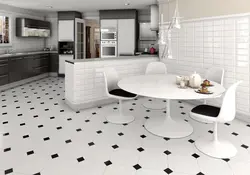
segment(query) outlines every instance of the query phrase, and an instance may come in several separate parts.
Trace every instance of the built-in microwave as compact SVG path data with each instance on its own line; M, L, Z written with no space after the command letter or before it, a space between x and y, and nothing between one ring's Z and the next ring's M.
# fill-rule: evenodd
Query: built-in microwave
M117 39L117 31L114 29L101 29L101 40L104 41L116 41Z
M101 58L116 57L117 57L117 41L101 41Z

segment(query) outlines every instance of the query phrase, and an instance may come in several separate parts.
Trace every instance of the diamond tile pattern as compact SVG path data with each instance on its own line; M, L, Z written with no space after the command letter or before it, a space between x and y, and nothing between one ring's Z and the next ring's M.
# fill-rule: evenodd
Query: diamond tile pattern
M171 103L172 113L177 119L186 120L194 127L194 132L191 136L181 139L174 139L157 137L146 131L144 127L145 121L157 117L165 117L164 110L147 110L141 105L149 99L145 98L141 98L129 101L123 104L123 109L125 113L132 113L136 118L134 122L124 125L115 125L106 121L105 116L110 113L118 111L113 109L117 107L117 103L95 108L77 111L72 111L64 102L64 79L60 78L50 77L44 79L23 85L6 91L0 92L0 118L2 138L3 144L0 157L0 174L17 175L56 175L81 174L102 175L124 174L129 175L162 175L166 174L175 175L227 175L250 174L250 152L249 148L250 144L249 132L250 124L237 120L220 126L219 131L220 138L230 141L236 146L238 153L235 157L228 159L213 159L199 152L194 145L196 139L203 136L212 137L209 131L213 131L213 126L209 124L202 124L189 118L188 114L193 106L184 102L172 101Z

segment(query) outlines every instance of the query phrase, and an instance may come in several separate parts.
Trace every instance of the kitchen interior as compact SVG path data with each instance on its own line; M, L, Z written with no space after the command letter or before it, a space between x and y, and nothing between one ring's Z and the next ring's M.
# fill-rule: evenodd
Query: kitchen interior
M108 0L76 0L72 1L50 0L0 0L0 132L2 138L0 174L33 175L65 175L78 174L103 175L159 175L167 174L184 175L249 175L250 149L249 131L250 113L250 63L249 59L250 3L245 0L230 0L227 4L222 0L156 0L132 0L128 1ZM236 98L228 101L236 103L228 108L231 114L236 113L235 120L220 120L215 125L192 118L191 114L197 105L204 106L216 106L216 115L223 102L223 93L235 83L243 80L237 89ZM197 141L212 137L218 142L217 136L225 138L234 144L237 149L227 149L223 146L221 151L212 152L210 143ZM203 79L211 68L218 68L224 70L214 76L221 78L220 83L207 79ZM122 90L111 94L108 83L115 83L111 86ZM123 112L132 118L128 121L119 121L119 117L123 117ZM116 70L111 73L112 81L108 81L106 69ZM209 113L203 107L201 111L203 115ZM203 147L199 149L195 144L202 143ZM225 150L226 156L217 156ZM180 120L183 125L171 121ZM209 116L213 122L218 118ZM147 75L151 71L158 75ZM203 91L196 91L201 86ZM115 122L110 121L115 116ZM209 150L200 151L204 148Z

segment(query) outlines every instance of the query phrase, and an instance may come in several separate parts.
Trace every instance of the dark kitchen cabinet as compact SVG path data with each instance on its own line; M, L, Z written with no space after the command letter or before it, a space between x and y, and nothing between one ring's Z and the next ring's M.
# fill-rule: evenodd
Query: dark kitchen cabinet
M33 70L34 76L39 75L45 73L49 71L49 54L40 54L42 55L38 55L34 56L33 61Z
M24 59L23 57L11 57L13 58L9 58L9 81L10 83L22 80L23 78L23 74L25 70Z
M49 63L49 72L56 72L57 74L59 67L59 54L57 53L52 53L50 54Z
M33 61L33 57L35 56L30 55L32 56L25 56L23 60L24 69L23 70L22 75L22 79L30 78L31 77L35 76L33 69L34 64Z
M9 67L8 58L0 58L0 86L3 85L8 84L9 80Z

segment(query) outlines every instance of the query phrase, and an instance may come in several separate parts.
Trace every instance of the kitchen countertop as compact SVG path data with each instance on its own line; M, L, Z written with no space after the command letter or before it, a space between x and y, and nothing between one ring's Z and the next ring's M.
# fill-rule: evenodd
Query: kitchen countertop
M18 53L8 54L4 54L0 55L0 58L5 58L19 56L34 55L39 54L54 53L58 53L58 51L36 51L32 52L24 52Z
M103 61L121 60L124 59L132 59L139 58L137 59L144 58L159 58L159 56L157 55L141 55L137 56L121 56L117 57L105 58L98 58L82 59L66 60L66 62L73 63L73 64L76 63L88 62Z

